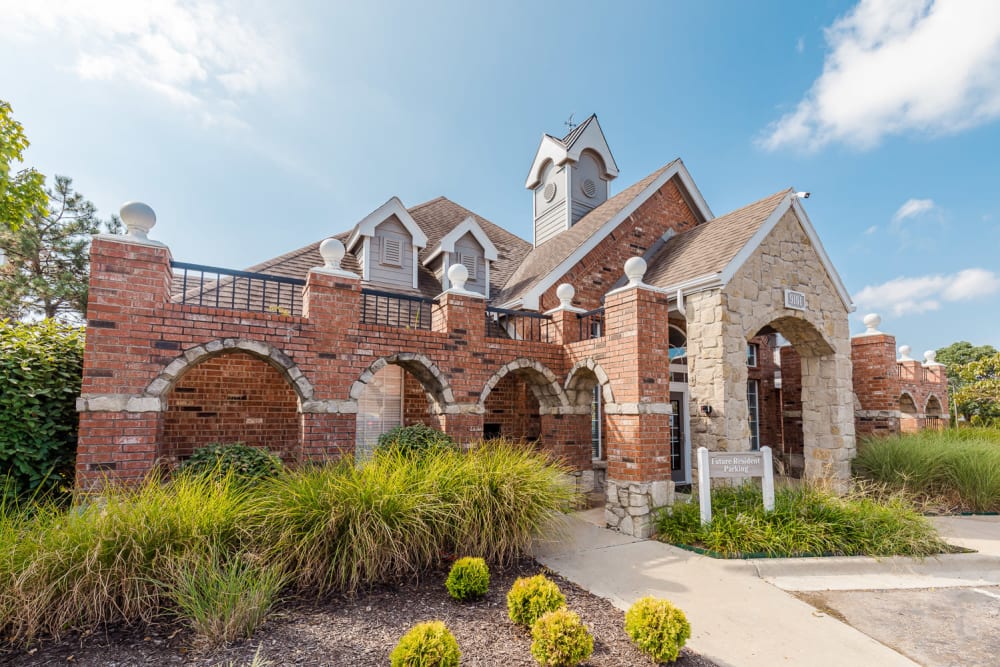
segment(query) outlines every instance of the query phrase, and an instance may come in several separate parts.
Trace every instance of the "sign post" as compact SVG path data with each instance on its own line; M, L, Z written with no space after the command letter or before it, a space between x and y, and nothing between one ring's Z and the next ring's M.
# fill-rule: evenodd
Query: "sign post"
M711 521L711 478L745 479L755 477L762 478L763 503L766 511L774 511L774 487L772 449L766 446L758 452L711 452L704 447L699 447L698 453L699 496L701 521L703 525Z

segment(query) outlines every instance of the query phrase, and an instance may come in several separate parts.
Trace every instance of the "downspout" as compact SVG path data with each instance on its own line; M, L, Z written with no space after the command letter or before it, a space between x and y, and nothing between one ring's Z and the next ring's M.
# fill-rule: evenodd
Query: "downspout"
M686 309L685 299L682 288L678 288L676 294L676 304L678 312L686 319L687 318Z

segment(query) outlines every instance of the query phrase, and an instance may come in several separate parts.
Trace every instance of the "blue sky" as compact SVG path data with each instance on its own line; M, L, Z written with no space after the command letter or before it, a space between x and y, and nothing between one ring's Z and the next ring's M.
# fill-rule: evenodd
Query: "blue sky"
M169 244L175 259L240 268L347 228L395 194L409 207L442 194L530 240L531 198L522 185L542 132L561 134L567 117L598 114L620 169L616 192L680 155L717 216L789 186L813 193L805 207L858 306L851 325L856 332L866 311L883 314L883 329L918 352L962 339L1000 346L1000 3L991 0L747 3L467 2L237 2L0 0L0 98L10 101L32 140L27 161L49 175L66 173L106 216L128 199L153 205L160 221L151 235Z

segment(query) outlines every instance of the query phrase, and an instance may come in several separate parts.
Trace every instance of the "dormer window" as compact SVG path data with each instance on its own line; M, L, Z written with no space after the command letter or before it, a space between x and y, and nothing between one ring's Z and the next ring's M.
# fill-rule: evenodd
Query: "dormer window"
M459 253L459 257L460 263L464 265L468 271L470 283L476 281L478 266L478 258L475 254L463 253Z
M398 267L402 266L402 261L403 245L401 239L382 237L382 264L390 266Z

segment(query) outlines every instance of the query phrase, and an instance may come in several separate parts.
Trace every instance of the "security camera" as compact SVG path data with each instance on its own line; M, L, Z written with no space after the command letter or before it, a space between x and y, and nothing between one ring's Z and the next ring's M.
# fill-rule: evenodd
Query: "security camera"
M797 192L796 195L798 198L805 199L809 198L811 194L810 192L806 192L802 191L804 192Z

